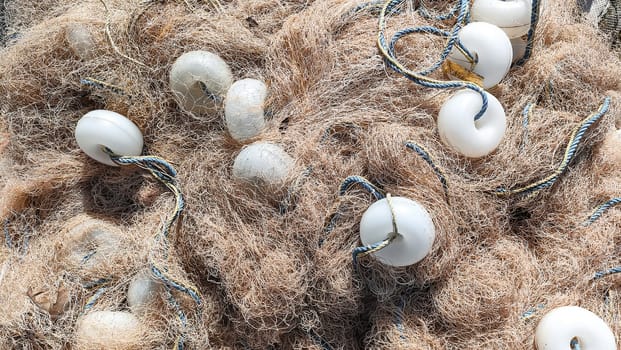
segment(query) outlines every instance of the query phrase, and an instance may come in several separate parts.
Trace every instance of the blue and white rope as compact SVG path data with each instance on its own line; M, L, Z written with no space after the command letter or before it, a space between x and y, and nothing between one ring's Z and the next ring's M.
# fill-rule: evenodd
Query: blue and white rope
M379 16L377 44L380 52L389 67L415 83L425 87L442 89L455 88L466 88L477 92L481 95L482 101L482 106L480 110L473 118L476 120L480 119L488 108L488 100L483 89L474 83L456 80L452 81L442 81L430 78L426 76L441 66L444 62L453 48L458 42L458 34L468 17L469 9L469 0L459 0L458 12L456 18L456 22L448 33L448 40L438 60L430 67L419 72L412 71L399 61L391 49L396 43L398 39L408 34L417 32L416 28L410 29L406 29L396 34L396 39L391 40L391 45L388 44L385 33L386 29L387 18L394 7L406 0L390 0L385 3ZM466 51L462 50L466 56L475 62L474 57Z
M593 280L597 280L608 276L611 275L621 273L621 266L612 268L602 271L596 272L593 277Z
M531 56L533 50L534 36L539 19L540 3L541 0L532 0L531 8L531 12L530 27L527 36L527 43L523 57L515 63L516 66L520 66L526 63Z
M560 177L567 169L571 162L574 158L577 150L585 134L598 120L604 116L609 109L611 98L607 96L596 112L592 114L580 123L574 130L570 136L563 158L559 166L552 174L545 178L529 185L513 189L499 188L493 192L499 196L506 196L520 194L525 194L534 195L542 190L550 187L555 184Z
M169 237L172 226L175 224L183 211L185 206L183 195L176 180L177 173L173 166L165 160L159 157L151 156L123 156L114 154L110 149L104 147L104 150L116 164L123 165L135 165L149 172L173 193L175 200L175 206L155 238L156 242L160 244L160 252L163 256L163 260L168 260L169 250ZM166 286L170 296L169 301L179 316L180 307L169 289L173 289L186 294L192 298L199 308L202 304L200 294L194 286L176 281L173 277L168 274L168 267L159 267L154 250L149 253L149 263L152 274ZM178 338L176 344L176 349L183 349L184 338L184 329L182 333ZM187 325L185 314L182 313L182 325Z
M534 105L533 103L528 103L525 107L522 112L522 128L523 130L522 141L520 145L519 151L522 152L529 141L529 126L530 118Z
M418 144L412 141L408 141L404 144L407 148L412 150L420 156L432 169L438 178L444 190L448 202L448 193L448 182L444 173L435 163L431 155L425 148Z
M13 245L12 239L10 233L9 226L10 220L7 218L4 223L4 229L5 243L7 247L7 248L12 249Z
M83 308L82 313L83 314L89 311L97 302L106 291L107 291L108 287L102 287L96 291L94 295L89 298Z
M589 217L583 224L583 226L588 226L595 222L597 220L607 211L611 208L621 203L621 197L616 197L604 203L597 207Z
M349 176L344 180L339 188L339 195L341 196L345 195L348 190L355 185L359 185L372 195L378 200L383 199L385 196L382 190L379 189L379 188L363 177L359 176Z

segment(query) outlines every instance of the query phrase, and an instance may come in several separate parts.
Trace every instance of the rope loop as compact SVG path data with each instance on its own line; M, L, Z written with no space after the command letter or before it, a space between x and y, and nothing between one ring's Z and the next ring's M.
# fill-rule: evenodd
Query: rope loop
M386 198L385 196L391 214L392 232L388 233L388 237L382 241L378 242L368 245L355 248L352 253L353 265L356 270L358 266L358 259L379 251L385 248L391 243L400 235L396 221L396 217L392 200L390 193L387 193Z
M462 51L471 63L477 62L476 55L472 55L468 50L459 43L458 34L462 27L467 21L469 14L469 0L460 0L456 6L457 16L454 24L450 31L443 31L434 27L424 27L410 28L399 31L394 35L389 45L385 33L386 29L387 19L392 13L394 8L406 0L387 0L379 14L377 44L380 52L387 66L415 83L424 87L442 89L465 88L472 90L480 94L482 99L482 104L481 108L474 117L474 121L480 119L486 111L488 106L488 99L483 88L476 84L471 82L458 80L447 81L443 81L427 77L427 75L433 72L442 66L455 46ZM414 33L428 33L447 37L447 42L438 60L430 67L418 72L411 70L398 60L394 48L398 40L405 36Z

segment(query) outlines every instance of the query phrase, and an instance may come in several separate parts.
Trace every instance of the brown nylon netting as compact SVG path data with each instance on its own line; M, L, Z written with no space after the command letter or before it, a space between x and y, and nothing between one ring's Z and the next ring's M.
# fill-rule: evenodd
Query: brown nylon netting
M621 193L620 143L613 134L620 125L621 63L606 38L577 14L572 1L547 0L537 31L533 57L522 67L513 68L493 92L507 111L508 131L496 152L478 161L461 157L440 141L435 120L442 104L453 92L422 88L385 67L376 47L377 15L368 11L352 12L361 0L242 0L145 2L107 0L108 14L100 1L19 1L5 1L6 47L0 50L0 184L0 217L13 245L0 247L0 348L74 349L76 325L84 306L97 290L84 285L105 277L110 281L92 310L128 310L125 293L132 278L146 269L153 237L172 208L172 198L161 185L136 167L108 167L87 157L78 147L72 133L79 118L92 109L107 109L123 114L139 126L145 137L146 154L159 155L174 164L188 205L171 244L170 273L197 286L204 300L200 310L187 295L172 291L187 316L186 347L190 349L322 348L322 340L335 349L533 349L534 329L544 313L559 305L580 305L603 317L621 341L619 276L592 281L594 272L621 265L621 211L613 208L588 228L581 225L596 206ZM297 162L283 186L254 186L232 178L232 163L242 146L227 135L222 109L199 121L179 109L168 86L168 74L173 60L189 50L207 50L219 54L231 67L235 80L254 77L268 83L270 121L259 139L280 144ZM362 213L373 201L364 191L351 191L343 200L343 215L332 232L324 233L325 222L336 209L339 183L349 175L362 175L389 193L419 201L431 214L438 234L430 256L408 268L390 268L367 256L357 273L352 267L351 252L359 244L358 226ZM497 198L489 190L523 185L545 177L558 166L571 131L607 97L612 96L610 111L586 133L575 160L556 184L535 197ZM183 328L163 292L149 310L139 315L143 334L127 348L171 348ZM438 57L443 40L419 34L402 40L398 56L412 67L426 67ZM83 238L91 224L111 232L112 242L100 242L99 257L82 264L74 252L88 252ZM424 145L447 175L449 202L436 175L426 162L403 145L408 139ZM406 7L390 21L388 31L428 23ZM522 110L528 102L536 103L529 124L529 140L523 147ZM79 83L88 76L123 88L123 94ZM140 63L121 57L110 44L104 29L109 15L111 36L119 51ZM278 210L290 187L295 189L288 212ZM436 1L435 9L446 9L448 1ZM522 314L534 308L529 319Z

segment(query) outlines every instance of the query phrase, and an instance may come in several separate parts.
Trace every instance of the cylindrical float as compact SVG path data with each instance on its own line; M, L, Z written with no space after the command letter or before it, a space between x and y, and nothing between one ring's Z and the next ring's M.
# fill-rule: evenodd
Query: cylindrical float
M227 128L231 136L237 141L242 142L255 137L265 128L264 105L267 94L267 86L261 81L253 79L244 79L234 83L230 88L227 93L225 101L225 116Z

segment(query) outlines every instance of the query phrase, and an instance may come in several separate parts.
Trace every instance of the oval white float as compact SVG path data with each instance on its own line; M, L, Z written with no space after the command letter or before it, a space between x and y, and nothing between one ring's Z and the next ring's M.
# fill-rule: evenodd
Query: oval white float
M68 225L63 245L67 247L67 257L71 265L82 268L93 269L104 266L118 250L121 239L120 233L116 227L104 221L84 216L78 216L70 221Z
M234 83L230 88L227 93L225 101L225 116L227 128L231 136L236 140L240 142L250 139L258 135L262 131L265 126L264 109L264 105L267 94L267 86L261 81L253 79L244 79Z
M428 255L435 239L435 229L431 217L424 207L412 200L402 197L391 197L392 204L399 234L388 246L372 254L383 263L392 266L407 266L418 262ZM363 245L368 245L383 241L393 232L392 215L387 199L382 199L372 204L363 214L360 224L360 237Z
M75 131L75 138L80 148L90 157L102 163L112 166L117 166L102 149L103 146L107 147L115 153L119 155L132 156L141 155L143 146L143 139L142 134L137 126L123 115L107 110L94 110L86 114L78 121Z
M535 341L537 350L569 350L572 341L575 337L580 345L580 350L617 350L615 337L611 329L600 317L588 310L575 306L563 306L555 309L547 313L538 324L535 334Z
M207 51L190 51L182 55L176 60L172 66L169 77L170 86L179 105L185 110L193 113L200 114L212 111L217 104L225 95L227 91L233 82L232 72L226 62L217 55Z
M76 342L79 348L84 349L133 349L140 344L143 336L143 331L140 322L135 316L128 312L112 311L92 311L79 319L77 323L76 338Z
M271 143L262 142L258 142L245 147L236 158L233 167L233 175L237 178L252 181L260 180L270 184L275 184L284 181L294 164L294 160L279 146Z
M163 285L154 280L148 270L137 274L130 283L127 293L127 302L132 312L139 313L143 312L148 305L156 299L158 294L162 289Z
M532 4L532 0L475 0L471 8L471 18L473 22L486 22L495 25L504 31L509 38L517 38L527 34L530 28Z
M474 116L480 111L482 104L482 99L480 94L472 90L464 89L457 92L443 104L438 117L438 131L443 141L464 156L474 158L482 157L494 151L503 139L506 127L506 117L504 109L498 100L491 94L484 92L488 99L488 107L485 113L479 120L475 121Z
M458 35L461 43L471 54L478 58L478 62L472 70L472 65L464 54L455 47L447 58L468 70L471 70L483 78L483 87L487 89L496 85L502 80L509 70L513 58L512 54L513 50L510 40L504 32L495 25L483 22L473 22L463 27Z
M72 23L65 28L65 38L69 46L74 53L79 57L83 59L90 58L95 52L96 45L92 35L88 27L83 24L79 23Z

